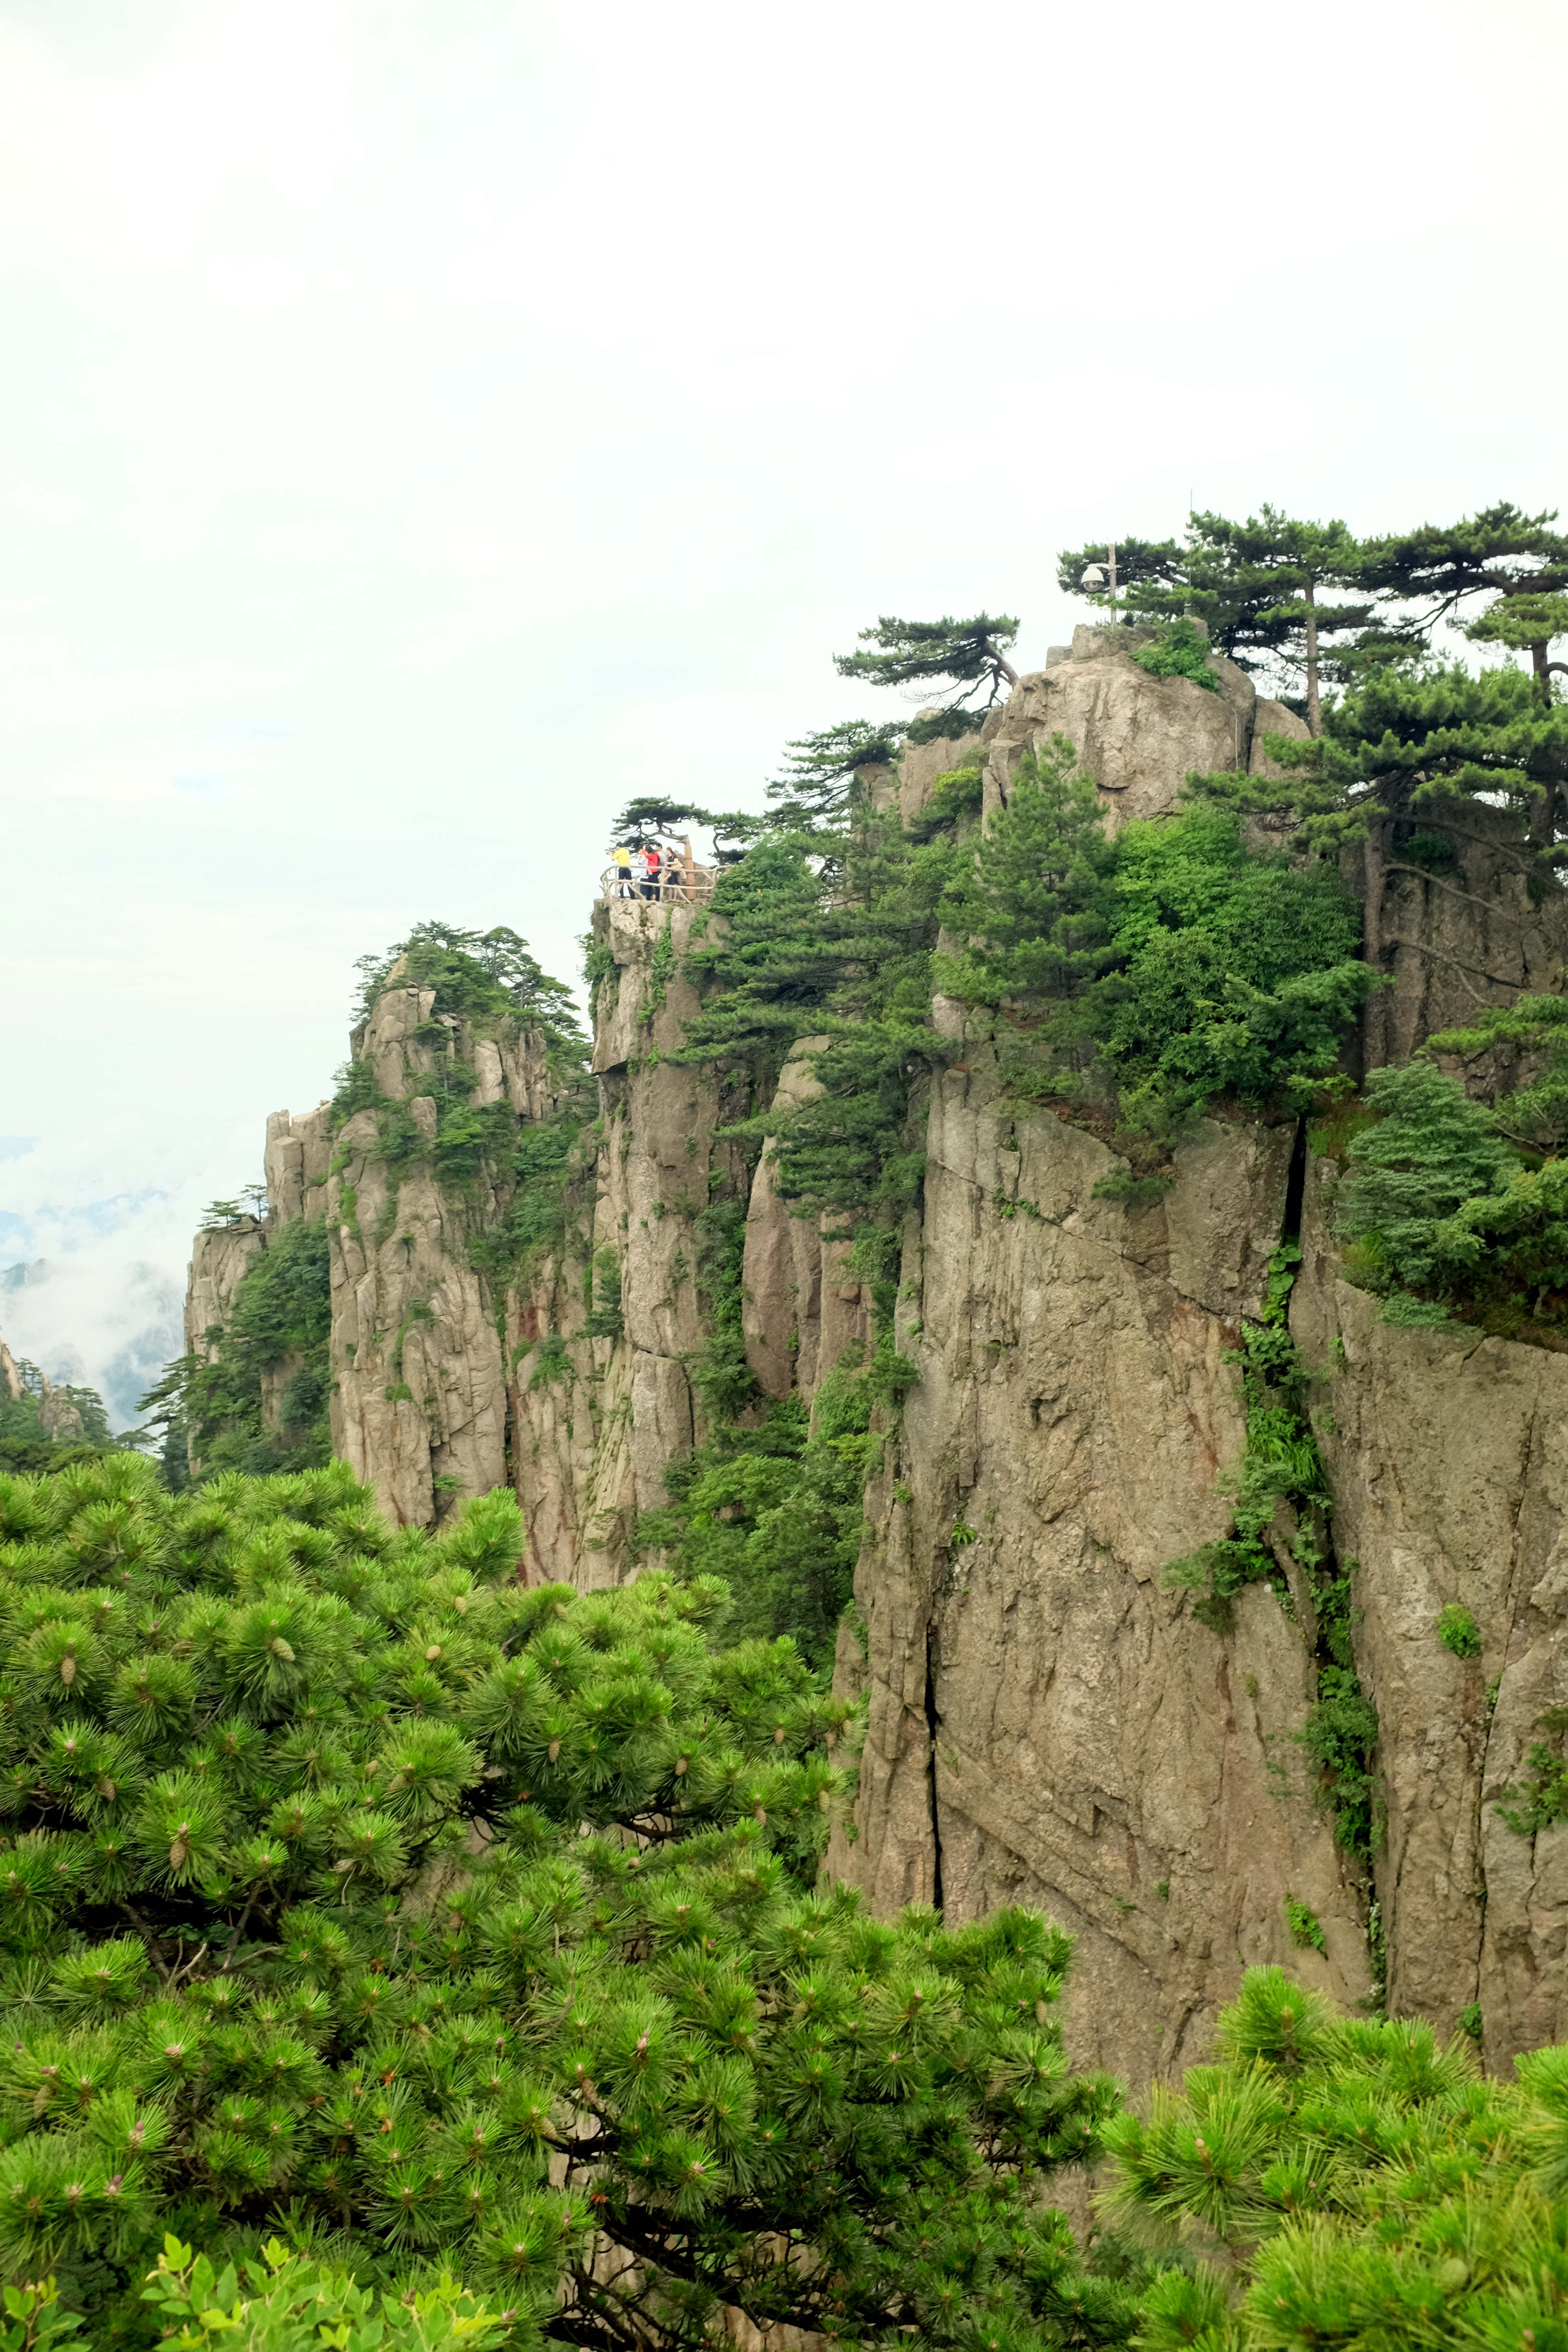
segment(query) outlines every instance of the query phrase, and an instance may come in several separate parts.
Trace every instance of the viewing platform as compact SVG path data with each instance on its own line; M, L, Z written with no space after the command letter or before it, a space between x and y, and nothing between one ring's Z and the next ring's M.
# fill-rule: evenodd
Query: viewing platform
M662 863L657 879L644 879L612 863L601 875L597 897L603 901L635 899L655 904L701 905L711 898L718 877L718 869L702 866L694 860L677 857Z

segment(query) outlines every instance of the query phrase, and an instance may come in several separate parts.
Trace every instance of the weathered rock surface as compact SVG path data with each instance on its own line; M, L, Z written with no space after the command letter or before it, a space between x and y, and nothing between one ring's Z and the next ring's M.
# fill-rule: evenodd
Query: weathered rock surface
M1568 1703L1568 1357L1491 1339L1458 1339L1383 1324L1378 1301L1340 1279L1329 1232L1331 1170L1311 1166L1303 1223L1304 1270L1292 1300L1292 1332L1321 1376L1317 1425L1335 1497L1336 1544L1342 1563L1352 1561L1357 1668L1378 1709L1384 1834L1374 1869L1388 1940L1390 2009L1453 2029L1462 2008L1479 2002L1488 2066L1507 2072L1514 2053L1568 2035L1568 1826L1521 1838L1504 1824L1497 1801L1521 1780L1542 1712ZM1456 1657L1437 1638L1437 1612L1452 1601L1471 1612L1482 1643L1476 1659Z
M444 1498L482 1493L506 1481L506 1426L500 1344L494 1312L467 1246L480 1222L496 1223L500 1208L488 1172L477 1179L473 1194L440 1182L423 1154L394 1166L378 1151L378 1114L364 1108L340 1129L326 1188L332 1307L330 1352L333 1450L352 1465L398 1524L432 1524ZM429 1040L432 991L405 984L384 990L355 1041L356 1056L369 1062L383 1096L408 1105L416 1129L427 1144L437 1134L437 1103L417 1088L433 1078L437 1054L458 1050Z
M985 814L1005 804L1012 775L1022 755L1039 749L1058 733L1067 736L1106 801L1108 831L1113 834L1130 820L1168 814L1177 807L1189 772L1247 768L1251 755L1257 693L1247 674L1223 656L1210 656L1219 690L1211 692L1188 678L1153 678L1131 658L1153 633L1120 627L1078 627L1069 657L1021 678L990 740L985 782Z
M764 1393L777 1399L795 1392L810 1402L824 1374L847 1358L860 1359L869 1343L869 1313L862 1285L850 1268L850 1244L823 1233L824 1219L796 1216L777 1192L772 1139L765 1143L751 1184L744 1244L742 1322L748 1363ZM784 1063L773 1105L791 1109L817 1091L809 1056L826 1039L801 1039Z
M270 1222L279 1224L325 1214L325 1195L331 1149L331 1103L323 1102L311 1111L294 1118L287 1109L268 1116L264 1156L264 1173Z
M184 1350L203 1361L213 1361L216 1345L207 1336L227 1326L235 1293L255 1256L266 1247L262 1220L244 1215L229 1224L201 1230L195 1238L188 1273L184 1316Z
M1279 1233L1289 1154L1268 1131L1216 1128L1163 1204L1134 1215L1092 1192L1117 1163L1105 1145L1044 1111L1015 1116L971 1048L974 1067L940 1076L931 1101L924 1224L904 1255L900 1345L921 1370L868 1516L874 1526L855 1588L866 1631L867 1728L855 1842L836 1848L835 1864L882 1908L935 1896L961 1921L1009 1899L1038 1904L1080 1938L1067 2002L1075 2054L1141 2077L1195 2056L1246 1962L1286 1959L1345 2000L1367 1990L1365 1914L1290 1740L1312 1699L1312 1668L1298 1631L1263 1590L1245 1593L1234 1638L1212 1635L1159 1580L1165 1563L1225 1531L1229 1510L1214 1480L1240 1450L1243 1428L1236 1376L1222 1360ZM1245 1203L1256 1245L1215 1259L1208 1199ZM1310 1906L1325 1930L1327 1958L1292 1950L1283 1905L1288 1893Z
M1568 2030L1568 1824L1518 1838L1497 1804L1524 1776L1543 1713L1568 1704L1568 1576L1563 1541L1568 1360L1525 1348L1393 1330L1339 1275L1322 1165L1295 1159L1295 1129L1214 1118L1183 1141L1164 1199L1139 1210L1094 1194L1116 1160L1090 1132L1002 1100L983 1021L938 1003L956 1059L931 1082L923 1207L905 1231L897 1342L919 1370L869 1493L855 1629L840 1633L838 1683L868 1701L855 1837L836 1836L832 1864L882 1911L935 1896L958 1921L1012 1899L1039 1904L1079 1937L1068 2002L1073 2054L1142 2081L1206 2053L1213 2019L1249 1962L1278 1959L1349 2004L1371 1990L1366 1892L1335 1843L1297 1737L1318 1692L1308 1595L1248 1587L1226 1636L1209 1632L1162 1571L1229 1523L1221 1479L1244 1442L1239 1379L1225 1357L1263 1303L1269 1255L1304 1198L1292 1328L1310 1363L1341 1564L1352 1561L1357 1671L1379 1714L1384 1842L1373 1872L1394 2006L1450 2026L1479 2001L1489 2064ZM631 1573L633 1517L663 1500L666 1466L704 1433L697 1363L707 1330L702 1272L715 1204L746 1202L742 1320L748 1360L765 1394L813 1396L831 1366L868 1341L868 1307L843 1250L780 1199L768 1150L754 1167L717 1131L767 1107L674 1059L697 997L683 971L694 910L632 899L596 908L598 1121L581 1139L559 1240L510 1270L486 1252L511 1198L500 1161L466 1189L437 1178L437 1056L473 1071L475 1108L508 1105L520 1126L555 1116L559 1098L539 1041L520 1025L436 1034L431 997L395 974L353 1045L419 1139L395 1183L367 1111L330 1137L326 1109L270 1123L271 1219L198 1239L186 1329L201 1347L271 1226L328 1205L332 1253L334 1423L341 1447L398 1516L427 1521L465 1495L507 1480L523 1504L530 1575L606 1584ZM872 786L910 820L948 768L983 758L988 811L996 810L1024 752L1063 732L1103 791L1110 825L1173 813L1193 770L1270 772L1266 736L1302 737L1302 722L1217 659L1218 691L1149 677L1131 659L1138 632L1084 628L971 737L911 749ZM1502 823L1478 810L1450 862L1428 871L1394 829L1381 932L1391 1054L1525 987L1559 987L1568 926L1560 900L1531 901ZM1434 1630L1448 1600L1473 1612L1482 1654L1454 1658ZM1291 1944L1286 1897L1317 1916L1326 1952ZM800 1100L812 1086L808 1043L786 1063L777 1098Z

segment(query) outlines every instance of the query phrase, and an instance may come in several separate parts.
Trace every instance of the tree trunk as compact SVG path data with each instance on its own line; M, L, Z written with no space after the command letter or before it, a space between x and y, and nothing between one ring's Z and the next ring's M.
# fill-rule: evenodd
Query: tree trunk
M1549 777L1543 781L1542 789L1532 805L1530 820L1530 840L1538 850L1552 846L1555 838L1558 794L1554 781ZM1531 646L1536 693L1542 705L1549 706L1552 698L1551 674L1553 668L1563 667L1549 662L1549 642L1538 640Z
M1382 914L1385 878L1382 811L1369 815L1363 844L1363 959L1371 968L1377 982L1382 981ZM1363 1016L1363 1080L1386 1059L1386 1026L1384 987L1374 984L1365 1001Z
M1320 693L1318 623L1316 614L1314 584L1310 578L1304 587L1307 695L1307 721L1310 735L1318 739L1322 733Z

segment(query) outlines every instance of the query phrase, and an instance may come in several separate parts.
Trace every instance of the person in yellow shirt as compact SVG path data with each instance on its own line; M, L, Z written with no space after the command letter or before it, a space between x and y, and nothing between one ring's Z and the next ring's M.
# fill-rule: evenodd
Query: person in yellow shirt
M634 896L631 873L631 856L628 845L617 843L611 853L612 865L616 872L615 895L624 898Z

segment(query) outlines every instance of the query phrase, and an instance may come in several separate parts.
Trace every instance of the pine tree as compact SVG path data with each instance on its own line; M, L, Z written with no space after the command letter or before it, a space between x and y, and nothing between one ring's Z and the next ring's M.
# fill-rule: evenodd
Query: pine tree
M1386 633L1373 630L1377 604L1363 591L1351 602L1323 602L1323 590L1361 589L1360 549L1342 520L1322 523L1290 518L1267 504L1243 522L1203 510L1190 515L1184 543L1133 541L1117 548L1119 601L1125 614L1169 623L1189 614L1205 623L1213 646L1247 669L1266 668L1302 687L1301 705L1312 736L1321 733L1321 684L1326 673L1342 674L1346 658L1385 641ZM1058 583L1069 593L1083 593L1082 572L1103 551L1079 550L1058 556Z
M439 1536L388 1527L342 1465L260 1481L233 1474L171 1497L146 1460L121 1454L47 1480L0 1479L0 1581L8 1640L0 1887L0 2262L13 2278L53 2271L96 2345L149 2342L157 2323L137 2293L168 2231L223 2271L274 2237L374 2286L434 2287L442 2268L511 2317L510 2340L665 2352L706 2342L722 2307L858 2341L1093 2345L1125 2331L1122 2291L1085 2277L1042 2191L1054 2165L1092 2151L1111 2089L1068 2072L1052 2011L1068 1955L1066 1938L1018 1911L952 1934L930 1912L879 1926L847 1892L811 1885L840 1786L837 1750L847 1722L786 1641L715 1652L704 1633L722 1591L658 1574L591 1597L516 1582L521 1524L509 1492L475 1501Z
M789 741L784 772L767 785L765 793L773 805L770 822L783 829L814 834L846 822L860 771L892 763L904 738L904 728L897 721L876 725L857 719Z
M872 649L835 657L838 674L881 686L904 686L928 680L954 689L932 717L918 719L908 729L909 740L918 742L969 733L1000 697L1003 687L1017 684L1017 674L1006 656L1018 634L1016 618L982 614L962 621L947 617L932 623L910 622L886 616L860 634L860 642ZM975 700L984 688L984 700Z
M1360 573L1366 586L1394 604L1416 607L1424 627L1459 617L1478 597L1491 600L1464 628L1471 639L1529 653L1536 725L1528 728L1518 695L1504 688L1495 706L1473 706L1463 737L1441 764L1448 773L1458 766L1459 789L1485 789L1466 777L1466 769L1500 767L1509 773L1505 791L1525 801L1531 837L1538 849L1551 850L1568 808L1568 721L1551 685L1554 674L1568 674L1568 665L1549 659L1552 639L1568 634L1568 537L1552 529L1556 512L1530 515L1503 501L1452 526L1430 527L1370 542L1362 551ZM1510 673L1493 671L1488 677L1505 681Z
M1467 2033L1444 2045L1430 2026L1395 2019L1335 2018L1327 2001L1273 1968L1247 1971L1239 1998L1220 2016L1218 2063L1189 2070L1180 2091L1156 2089L1145 2116L1122 2116L1108 2127L1113 2181L1101 2212L1172 2266L1144 2289L1135 2340L1147 2352L1394 2352L1404 2347L1542 2352L1563 2342L1568 2285L1568 2049L1544 2049L1518 2061L1515 2084L1482 2079Z

